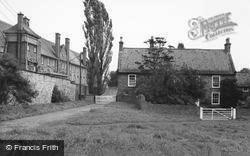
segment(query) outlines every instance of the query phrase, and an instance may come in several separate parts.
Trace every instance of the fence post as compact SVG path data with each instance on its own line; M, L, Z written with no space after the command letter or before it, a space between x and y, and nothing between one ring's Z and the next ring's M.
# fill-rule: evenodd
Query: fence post
M234 112L233 107L231 107L231 119L234 119L233 114L234 116L233 110Z
M212 121L213 119L213 115L214 109L212 109Z
M236 119L236 108L233 108L233 119Z
M203 120L203 107L200 107L200 119Z

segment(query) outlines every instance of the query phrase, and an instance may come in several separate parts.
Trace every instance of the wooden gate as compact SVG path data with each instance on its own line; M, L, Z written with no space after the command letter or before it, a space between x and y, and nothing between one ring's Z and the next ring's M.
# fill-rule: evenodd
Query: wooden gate
M95 103L98 104L107 104L112 102L116 102L116 96L95 96Z
M203 120L229 120L236 119L236 109L234 108L206 108L200 107L200 119Z

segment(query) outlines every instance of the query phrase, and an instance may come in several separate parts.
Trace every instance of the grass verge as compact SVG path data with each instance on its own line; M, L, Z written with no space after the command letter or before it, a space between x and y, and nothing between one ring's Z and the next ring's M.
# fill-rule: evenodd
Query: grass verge
M21 118L26 117L37 115L44 114L52 112L59 111L67 109L88 105L91 103L81 100L83 101L76 101L57 103L44 104L28 105L4 105L0 106L0 121L12 120Z

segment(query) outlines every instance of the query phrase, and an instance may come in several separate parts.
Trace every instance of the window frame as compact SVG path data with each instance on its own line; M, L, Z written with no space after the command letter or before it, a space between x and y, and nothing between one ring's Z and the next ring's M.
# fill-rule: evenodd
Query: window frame
M219 75L213 75L212 78L212 88L220 88L221 76ZM214 86L214 78L217 77L219 78L218 86Z
M128 87L135 87L136 85L136 74L128 74ZM130 77L133 76L135 77L135 81L134 79L135 82L133 86L133 84L131 84Z
M45 57L41 56L41 64L44 65L44 58Z
M220 92L216 91L218 92L214 91L216 92L212 92L211 95L211 104L214 105L220 105ZM218 94L218 103L214 103L213 100L214 99L213 96L214 94Z
M249 92L249 88L245 87L243 87L242 90L243 93L248 93Z

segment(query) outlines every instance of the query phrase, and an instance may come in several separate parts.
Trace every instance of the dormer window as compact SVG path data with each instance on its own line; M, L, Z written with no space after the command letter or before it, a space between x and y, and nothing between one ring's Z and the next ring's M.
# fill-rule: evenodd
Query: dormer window
M212 88L220 88L220 76L219 75L216 75L212 76Z

